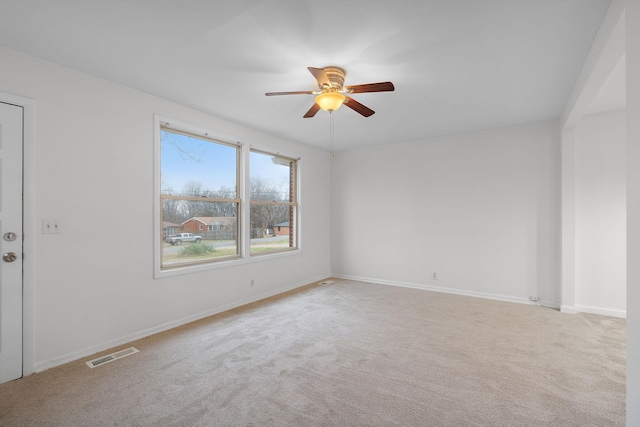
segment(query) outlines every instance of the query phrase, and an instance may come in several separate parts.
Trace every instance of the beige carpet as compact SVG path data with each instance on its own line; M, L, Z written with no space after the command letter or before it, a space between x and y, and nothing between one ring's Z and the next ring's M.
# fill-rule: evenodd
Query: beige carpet
M131 343L141 352L90 370L82 360L0 386L0 425L7 426L573 426L623 426L625 421L625 320L593 315L568 315L546 308L337 279L333 285L311 286Z

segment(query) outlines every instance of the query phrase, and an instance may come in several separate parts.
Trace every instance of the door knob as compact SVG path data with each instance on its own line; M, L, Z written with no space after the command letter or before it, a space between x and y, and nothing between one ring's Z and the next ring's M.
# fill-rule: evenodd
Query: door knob
M13 252L4 253L2 257L5 262L13 262L17 259L17 255Z

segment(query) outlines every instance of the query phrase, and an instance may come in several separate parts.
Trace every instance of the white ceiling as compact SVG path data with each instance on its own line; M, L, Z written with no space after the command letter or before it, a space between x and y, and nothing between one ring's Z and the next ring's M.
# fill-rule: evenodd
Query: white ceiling
M422 139L436 136L559 118L611 0L418 0L375 1L355 0L242 0L224 1L202 0L0 0L0 44L8 47L190 106L285 138L327 149L329 142L329 114L321 111L312 119L301 118L314 102L311 95L265 97L267 91L315 90L317 85L306 67L340 66L347 70L346 85L392 80L397 91L352 96L377 112L367 119L344 107L334 113L336 150Z

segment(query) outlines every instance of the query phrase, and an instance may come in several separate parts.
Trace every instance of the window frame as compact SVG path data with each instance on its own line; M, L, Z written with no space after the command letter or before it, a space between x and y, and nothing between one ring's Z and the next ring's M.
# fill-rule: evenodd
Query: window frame
M300 183L299 168L300 158L292 156L285 155L281 152L276 150L268 150L258 147L250 146L248 150L248 157L253 152L263 155L277 157L294 162L294 179L289 181L290 189L290 195L294 200L289 202L252 200L250 191L247 191L247 199L246 203L249 213L252 205L281 206L286 206L293 207L295 211L293 225L290 217L289 223L290 235L292 230L295 240L295 246L263 253L251 254L251 246L250 244L247 253L250 258L262 257L282 253L294 252L300 250L300 236L299 234L300 228L299 224L300 220L300 191L299 193ZM250 186L250 181L251 165L249 160L247 171L248 175L247 180ZM275 224L273 224L274 228L275 233Z
M211 258L197 261L185 262L169 266L163 265L163 249L164 245L162 241L158 243L160 252L160 257L158 261L159 267L161 271L166 271L188 266L206 264L242 257L242 239L241 214L242 208L241 189L242 185L241 178L242 148L241 144L235 143L231 143L214 138L207 132L191 129L185 130L183 126L178 126L166 121L160 121L158 131L160 138L158 149L159 155L158 169L160 170L159 189L159 206L160 224L164 224L163 211L163 204L165 200L191 201L217 203L230 203L236 205L236 213L235 217L236 227L236 253L216 258ZM235 150L235 198L176 195L163 194L161 186L162 168L162 133L164 132L194 138L207 142L221 146L225 146ZM204 230L203 224L199 223L195 232L198 233Z
M302 177L302 158L296 153L252 141L239 142L237 138L230 135L157 114L154 114L154 174L153 185L154 189L153 216L153 252L154 256L153 269L153 275L155 279L235 266L302 254L302 206L301 199ZM237 147L239 151L237 158L237 188L238 212L237 233L238 255L229 257L224 257L203 262L184 264L169 268L162 268L161 246L164 240L164 235L161 211L162 207L161 188L161 131L164 126L173 131L190 135ZM250 155L251 149L262 153L296 160L296 170L295 195L297 203L296 216L296 233L297 247L258 255L250 255L250 176Z

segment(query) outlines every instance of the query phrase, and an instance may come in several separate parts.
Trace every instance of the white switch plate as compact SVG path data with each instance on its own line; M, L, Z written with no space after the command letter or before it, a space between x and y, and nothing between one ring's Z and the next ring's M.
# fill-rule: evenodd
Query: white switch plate
M42 233L45 234L58 234L62 233L62 224L60 220L50 219L43 219L42 224Z

